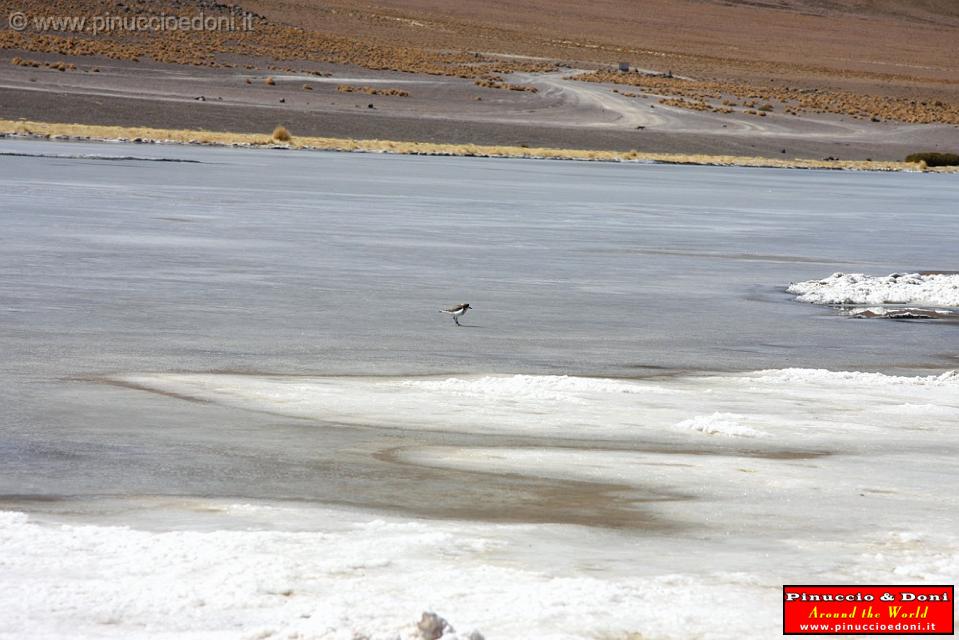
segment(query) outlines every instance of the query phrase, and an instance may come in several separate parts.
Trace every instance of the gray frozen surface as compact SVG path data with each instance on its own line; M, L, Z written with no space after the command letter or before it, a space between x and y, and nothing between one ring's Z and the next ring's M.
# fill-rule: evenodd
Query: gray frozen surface
M957 324L849 320L826 308L794 302L783 290L787 283L849 270L883 275L898 270L957 270L959 179L947 176L395 156L0 140L0 215L4 238L0 256L0 429L0 494L45 495L170 493L305 498L402 507L408 487L450 482L442 473L395 470L386 487L379 466L362 452L409 437L383 432L323 431L322 450L302 448L310 426L283 418L194 403L96 383L100 377L127 373L219 370L289 374L529 373L637 376L689 371L808 367L931 373L955 366ZM461 301L475 307L459 329L437 309ZM422 443L469 442L469 435L419 435ZM197 162L156 162L133 157L179 159Z

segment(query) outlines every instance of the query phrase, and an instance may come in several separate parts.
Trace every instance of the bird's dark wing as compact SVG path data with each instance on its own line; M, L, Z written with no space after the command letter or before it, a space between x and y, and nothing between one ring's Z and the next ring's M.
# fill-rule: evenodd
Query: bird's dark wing
M466 304L460 304L446 309L447 312L454 313L463 310L466 306Z

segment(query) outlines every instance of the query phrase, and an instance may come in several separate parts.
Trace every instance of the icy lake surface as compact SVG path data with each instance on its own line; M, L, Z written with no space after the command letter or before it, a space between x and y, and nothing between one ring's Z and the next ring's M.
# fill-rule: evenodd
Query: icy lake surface
M953 583L959 572L959 323L856 320L786 294L786 285L842 273L881 275L959 270L959 180L946 176L415 157L1 140L0 145L0 430L0 638L409 638L422 611L436 611L454 626L444 637L529 638L769 638L780 634L782 583ZM459 328L437 310L462 301L474 306Z

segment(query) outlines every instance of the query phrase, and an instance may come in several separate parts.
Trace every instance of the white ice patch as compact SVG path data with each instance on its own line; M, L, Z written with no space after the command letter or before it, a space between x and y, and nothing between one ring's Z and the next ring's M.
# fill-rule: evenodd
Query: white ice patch
M383 521L363 522L359 513L346 531L336 533L232 530L153 532L121 527L42 524L18 513L0 512L0 638L185 638L189 640L258 638L423 640L418 624L424 611L437 611L454 629L443 634L444 640L465 640L479 637L473 629L491 638L570 640L588 637L626 637L630 634L669 639L690 637L735 638L756 627L773 630L777 624L775 595L753 575L739 574L594 576L515 555L491 556L484 542L492 536L516 545L520 554L536 546L545 550L572 533L569 527L489 527L468 523ZM303 517L342 522L350 513L316 514L304 506ZM763 603L762 611L742 608L742 602Z
M317 531L238 530L155 532L126 527L38 522L20 513L0 512L0 638L185 639L189 640L258 638L422 640L417 625L424 611L437 611L454 629L441 636L446 640L470 640L478 629L488 638L561 640L642 637L670 640L774 637L781 628L780 584L809 576L833 583L950 582L958 572L959 556L956 538L908 529L765 542L737 548L739 520L755 528L755 515L741 496L745 511L737 511L721 541L678 535L662 537L551 525L530 526L386 519L371 521L364 514L300 507L302 518L319 523ZM702 570L729 555L737 570ZM649 571L669 562L683 570ZM224 508L223 527L237 525ZM491 551L486 542L492 538L502 543ZM815 523L815 510L799 514ZM783 532L788 535L804 530L795 525Z
M793 283L787 287L787 292L796 294L799 301L827 305L860 305L915 304L939 307L959 307L959 274L893 274L886 276L871 276L859 273L851 274L835 273L827 278Z
M754 380L759 383L781 385L806 385L810 384L828 386L832 385L847 387L861 386L875 390L908 387L950 387L959 390L959 371L952 370L937 374L925 376L896 376L871 372L845 371L835 371L819 369L786 368L788 369L760 370L743 378L747 380Z
M912 416L921 417L925 416L934 417L952 417L959 422L959 406L952 406L929 404L923 404L905 403L885 407L881 410L891 414L897 414L905 416ZM959 404L959 398L957 398L957 404Z
M946 318L955 315L954 311L940 308L930 309L911 307L883 307L876 306L872 307L847 307L842 310L842 314L855 318L865 319L872 318L905 319L937 319Z
M342 424L379 426L388 428L496 433L613 436L637 430L641 423L653 417L652 413L636 413L644 407L653 407L661 401L671 406L687 392L661 381L626 381L580 377L519 375L505 376L466 376L443 378L308 378L298 377L191 374L146 374L117 378L125 384L248 409ZM665 419L654 421L662 430L673 423Z
M663 389L647 383L643 384L606 379L562 376L513 375L515 376L487 376L476 379L450 378L443 380L411 380L398 383L405 387L473 397L485 397L492 400L503 399L511 399L541 401L583 403L583 394L633 394L668 393L668 389Z
M520 497L531 486L544 488L557 509L585 510L594 526L469 523L322 509L294 502L272 507L248 499L167 519L151 504L148 523L199 523L202 530L146 531L124 527L41 521L18 514L0 514L0 639L39 638L339 638L414 639L422 611L436 611L463 637L476 628L489 638L546 639L653 637L662 639L772 637L781 632L781 584L814 580L829 583L949 582L959 566L955 513L959 513L959 373L913 377L788 368L733 375L681 376L629 381L553 376L457 376L441 378L323 377L156 373L118 378L124 385L312 422L316 433L303 429L303 447L323 446L323 429L368 426L406 430L470 432L472 447L445 436L425 447L413 437L389 438L372 431L368 443L390 451L381 462L430 467L429 473L473 473L515 482ZM605 529L602 518L609 512L628 513L630 522L652 522L667 529ZM571 482L589 498L563 504ZM508 446L512 435L523 435L524 447Z
M935 375L914 377L811 369L782 369L741 374L622 380L530 375L432 378L291 377L220 374L144 374L119 378L124 384L243 409L316 421L318 426L368 426L392 429L628 441L686 442L697 433L753 439L754 446L823 447L835 441L847 447L850 433L864 434L898 427L889 406L910 404L950 407L959 399L959 373L951 371ZM942 428L941 422L930 422L930 428Z
M761 437L767 437L771 435L766 432L749 427L741 423L745 417L734 414L716 412L710 415L694 417L680 422L675 425L676 430L696 431L708 435L715 435L752 438Z

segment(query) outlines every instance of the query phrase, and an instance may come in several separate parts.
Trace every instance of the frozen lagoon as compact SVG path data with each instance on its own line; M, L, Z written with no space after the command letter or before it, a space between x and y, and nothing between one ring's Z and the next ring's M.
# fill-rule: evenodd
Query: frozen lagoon
M864 174L4 141L0 154L5 242L0 257L0 399L3 403L0 550L0 636L77 637L334 637L407 635L422 609L435 609L461 632L479 628L488 637L770 637L779 633L779 586L785 582L946 582L959 575L956 537L959 383L945 372L956 366L955 323L856 321L793 299L784 286L839 271L871 273L954 270L959 184L951 177L916 174ZM435 309L463 300L475 306L459 330ZM814 371L880 371L865 376Z

